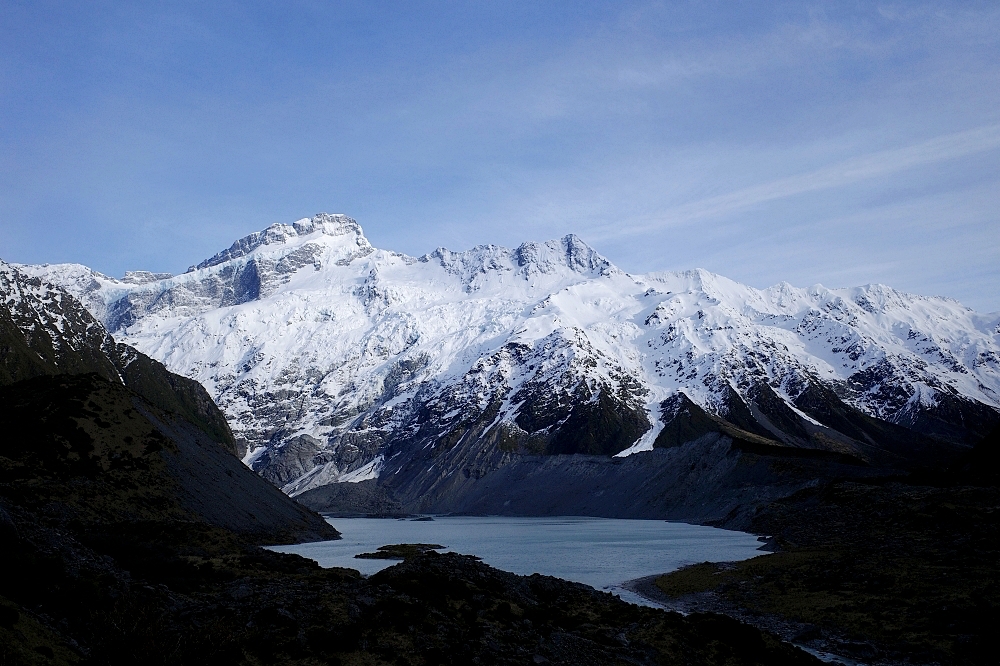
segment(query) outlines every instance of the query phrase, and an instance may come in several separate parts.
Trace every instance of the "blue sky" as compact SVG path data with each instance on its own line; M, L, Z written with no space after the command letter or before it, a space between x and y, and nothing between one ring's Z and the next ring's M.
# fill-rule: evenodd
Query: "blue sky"
M290 2L51 3L0 1L0 257L15 262L80 262L113 276L134 269L180 272L253 230L328 210L357 218L375 245L414 254L491 243L511 245L576 233L625 270L636 272L702 267L761 288L780 281L835 286L880 282L916 293L951 296L982 312L1000 311L1000 7L997 3L757 2L464 3Z

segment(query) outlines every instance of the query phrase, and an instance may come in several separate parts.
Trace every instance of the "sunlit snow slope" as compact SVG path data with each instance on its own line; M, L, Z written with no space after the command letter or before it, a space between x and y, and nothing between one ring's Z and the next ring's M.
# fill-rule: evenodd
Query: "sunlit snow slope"
M509 454L584 453L622 455L653 448L678 435L677 415L691 404L756 436L787 446L823 447L865 457L863 446L877 444L868 433L832 422L847 409L951 441L975 441L979 422L994 422L1000 405L1000 314L982 316L950 299L914 296L880 285L841 289L779 285L760 291L701 270L634 276L624 273L575 236L511 249L484 245L462 253L441 249L417 258L371 247L356 221L341 215L322 214L290 224L275 224L178 276L137 272L115 280L78 265L24 266L20 269L69 289L120 339L203 384L223 408L251 466L293 494L336 481L356 481L396 473L413 453L463 443Z

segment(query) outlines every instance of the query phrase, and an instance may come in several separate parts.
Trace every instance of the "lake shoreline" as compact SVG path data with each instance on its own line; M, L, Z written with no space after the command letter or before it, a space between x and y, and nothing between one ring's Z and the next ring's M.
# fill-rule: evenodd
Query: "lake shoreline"
M820 636L813 625L792 621L774 614L756 613L727 601L713 591L692 593L675 597L667 594L656 585L656 580L670 572L625 581L620 587L646 600L665 611L679 613L685 616L695 613L710 613L724 615L760 630L770 633L789 643L806 651L825 662L841 663L847 666L863 666L860 662L845 656L843 647L851 642L841 636ZM903 662L879 662L881 666L901 666Z
M617 588L630 579L675 569L694 562L742 560L758 555L760 543L755 535L712 527L658 520L618 519L577 516L550 517L463 516L438 516L432 520L371 518L329 519L344 536L336 541L271 547L278 552L292 553L315 560L322 566L352 568L368 576L390 564L384 560L361 560L354 557L358 553L375 551L389 544L422 543L444 544L442 550L478 556L493 567L520 575L543 574L589 585L599 590Z
M827 483L759 509L748 529L769 535L774 554L730 563L699 563L655 576L629 581L627 588L668 608L689 613L707 612L723 614L809 649L836 654L870 666L894 666L904 664L989 664L997 613L997 565L1000 492L996 486L956 474L931 485L926 477L863 483L844 481Z

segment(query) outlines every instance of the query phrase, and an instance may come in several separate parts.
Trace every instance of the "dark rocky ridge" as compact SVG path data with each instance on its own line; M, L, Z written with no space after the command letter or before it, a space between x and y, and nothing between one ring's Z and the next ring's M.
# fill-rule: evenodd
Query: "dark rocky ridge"
M0 388L0 432L5 433L0 448L0 482L4 495L60 524L69 521L96 530L127 529L129 523L156 521L198 522L230 530L255 543L280 543L337 538L339 534L318 516L292 501L244 467L241 462L193 424L173 413L160 410L125 388L94 374L42 376Z
M996 484L1000 478L994 450L991 464L975 456L982 467L974 472L964 462L948 470L929 470L894 480L824 483L759 509L743 527L768 535L775 554L726 565L703 563L666 575L657 581L667 607L686 611L721 612L814 648L845 656L873 666L908 664L995 664L994 635L1000 616L1000 493Z
M200 383L169 373L161 364L114 340L80 303L65 291L0 264L0 425L6 489L31 502L33 457L45 456L62 471L58 483L73 482L92 497L86 520L106 522L91 509L95 500L113 516L117 500L135 508L132 486L149 489L152 515L200 521L237 532L260 543L270 543L337 538L337 533L322 518L294 502L250 471L235 456L235 442L223 416ZM91 484L97 469L121 473L120 484ZM75 494L52 498L53 502L73 507ZM115 520L148 520L143 513Z
M819 384L811 384L803 390L793 405L822 425L800 416L766 384L760 384L750 393L755 397L748 403L731 390L722 409L726 419L707 412L680 393L662 405L666 425L653 446L672 447L711 432L726 433L746 449L781 456L813 457L839 461L848 464L873 466L885 470L905 470L918 466L952 461L970 448L964 442L926 435L908 428L869 416L846 404L833 392ZM1000 422L1000 415L988 408L978 420L969 419L969 427L986 428ZM979 437L967 430L967 436Z
M964 434L958 441L927 435L867 415L843 402L835 393L818 384L804 387L794 405L802 413L797 413L764 383L747 392L754 397L749 403L732 391L720 410L727 418L710 413L680 393L662 404L665 426L655 440L654 450L617 458L606 455L558 455L550 448L552 439L540 439L536 455L532 455L530 445L502 430L489 428L494 416L489 410L466 424L454 439L443 438L430 448L420 430L411 440L392 443L386 455L405 454L388 463L378 482L380 492L350 484L337 484L336 490L314 489L297 496L298 501L316 510L338 514L378 514L383 512L500 514L505 515L584 515L716 522L750 514L754 508L828 479L879 477L947 464L964 456L971 448L963 439L1000 420L1000 416L987 407L965 422ZM629 418L627 410L606 409L599 400L582 405L598 418L579 420L588 425L590 439L578 435L577 442L594 441L599 434L606 440ZM572 420L569 412L561 413L564 430Z
M112 382L120 382L158 408L179 414L199 427L234 454L237 446L226 420L204 388L197 382L170 372L160 363L126 345L118 344L102 325L71 295L62 289L26 275L0 262L0 385L43 375L94 373Z

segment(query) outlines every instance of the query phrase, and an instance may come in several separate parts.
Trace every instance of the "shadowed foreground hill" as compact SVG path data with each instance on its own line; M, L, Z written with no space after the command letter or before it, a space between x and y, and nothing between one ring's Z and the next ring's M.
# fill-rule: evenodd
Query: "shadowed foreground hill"
M950 469L924 470L905 478L824 483L762 508L751 519L750 530L771 536L778 553L736 563L722 564L702 563L664 576L656 582L673 607L720 611L818 649L846 655L870 664L996 664L995 635L1000 613L1000 429L996 429Z
M235 531L260 544L335 538L338 534L317 515L294 502L248 470L235 458L235 443L225 419L200 383L175 375L127 345L118 344L78 301L64 290L28 276L0 261L0 474L4 494L39 510L89 524L165 519L201 521Z
M4 549L4 567L19 571L18 579L5 579L0 594L0 651L7 663L122 664L643 664L817 664L804 653L760 631L718 615L681 615L631 605L588 587L538 575L523 577L495 570L469 556L429 553L390 568L366 580L353 570L323 569L303 558L247 547L218 529L139 529L128 536L109 539L58 532L35 523L18 510L4 516L6 537L16 530L19 539Z
M196 426L175 413L159 410L126 388L94 374L42 376L0 388L0 496L53 521L84 527L89 531L128 531L133 523L164 521L204 523L234 531L252 543L280 543L337 538L337 532L321 519L245 468L241 462Z

